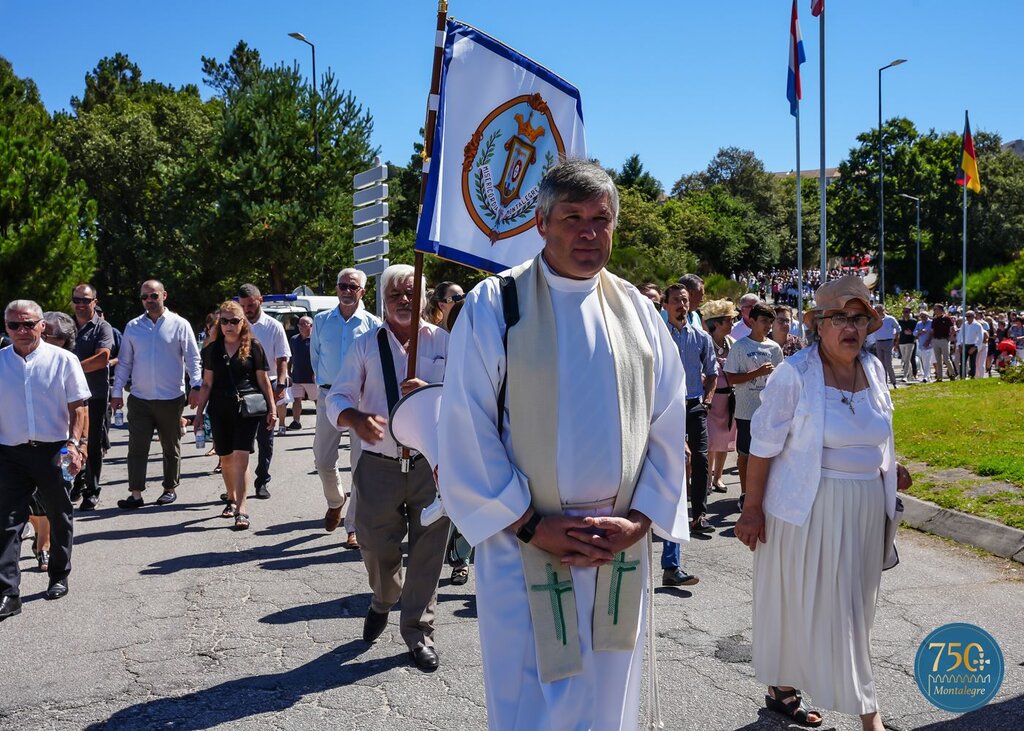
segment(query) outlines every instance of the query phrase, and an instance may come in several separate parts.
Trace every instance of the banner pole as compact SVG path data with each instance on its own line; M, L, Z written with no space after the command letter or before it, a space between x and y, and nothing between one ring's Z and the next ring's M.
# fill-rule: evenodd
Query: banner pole
M797 105L797 113L795 118L796 140L796 232L798 275L798 315L801 325L801 337L805 336L802 320L804 308L804 297L803 282L804 272L802 238L802 177L800 167L800 105L798 100Z
M418 217L422 213L432 153L437 114L438 97L440 90L440 79L443 57L448 4L447 0L438 0L434 55L430 91L428 99L424 132L424 143L423 162ZM407 352L408 356L407 379L415 378L418 349L419 317L423 306L421 285L424 262L422 252L416 250L414 260L414 280L413 311L417 319Z
M963 183L963 221L962 225L963 229L962 254L962 306L961 315L966 325L967 297L967 197L968 179L966 171L963 174L964 178ZM966 379L967 375L966 364L967 366L967 357L966 353L967 347L966 338L962 332L960 336L962 341L961 346L961 379Z
M826 161L825 138L826 133L825 118L825 11L823 7L819 16L820 73L820 147L819 191L820 205L820 283L824 284L827 280L827 253L826 222L827 218L826 207Z

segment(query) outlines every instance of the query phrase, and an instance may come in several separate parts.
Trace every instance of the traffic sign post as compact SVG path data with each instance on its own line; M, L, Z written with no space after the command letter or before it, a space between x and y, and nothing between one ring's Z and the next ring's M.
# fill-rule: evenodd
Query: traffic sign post
M388 186L384 182L388 177L388 166L382 163L380 157L376 157L374 167L353 176L353 202L355 209L353 215L353 230L354 250L355 268L363 272L366 276L375 278L376 314L382 318L383 314L380 276L390 263L385 257L389 252L389 243L386 237L389 231L387 198Z

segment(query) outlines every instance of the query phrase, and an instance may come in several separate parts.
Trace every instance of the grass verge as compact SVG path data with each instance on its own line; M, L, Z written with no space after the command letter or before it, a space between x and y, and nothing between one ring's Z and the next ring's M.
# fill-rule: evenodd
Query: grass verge
M918 477L909 493L942 506L985 517L1019 528L1024 529L1024 384L1004 383L997 379L980 379L898 389L894 394L895 405L894 424L897 450L902 457L927 463L933 469L963 468L973 474L944 478L938 472Z

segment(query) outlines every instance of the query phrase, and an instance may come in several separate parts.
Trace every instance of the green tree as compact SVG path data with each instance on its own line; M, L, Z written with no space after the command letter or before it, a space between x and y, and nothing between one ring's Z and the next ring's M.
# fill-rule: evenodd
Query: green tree
M646 202L656 202L664 193L661 183L645 170L638 154L632 154L624 163L621 169L613 177L620 188L635 190Z
M136 296L140 282L149 277L161 278L168 288L172 308L189 318L197 318L209 307L211 295L220 297L221 250L218 242L202 238L198 229L215 201L209 166L213 148L215 124L220 114L220 101L203 102L194 85L176 89L153 82L142 82L139 68L121 56L101 61L86 80L86 93L71 115L59 115L55 124L55 141L69 161L72 180L83 182L96 204L98 270L94 280L111 321L119 325L139 312Z
M19 298L34 299L46 309L66 310L73 285L92 276L96 260L94 244L96 206L88 197L84 185L68 183L68 164L52 143L49 119L33 82L17 78L7 60L0 57L0 304Z
M322 282L341 267L352 264L352 175L370 164L377 150L371 143L373 120L349 92L341 91L332 72L328 70L319 81L319 94L314 94L295 66L263 66L256 52L239 42L226 65L209 58L203 59L208 83L222 93L223 116L218 126L213 161L217 198L204 227L204 237L219 242L228 258L238 264L233 280L248 279L272 291L289 291L301 283ZM313 141L319 136L319 162L315 159ZM314 102L317 106L315 136L312 111Z

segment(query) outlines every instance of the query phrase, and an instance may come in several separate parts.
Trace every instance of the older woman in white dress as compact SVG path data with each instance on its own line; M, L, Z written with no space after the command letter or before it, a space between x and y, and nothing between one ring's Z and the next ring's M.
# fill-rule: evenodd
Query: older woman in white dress
M734 533L754 552L753 665L757 678L768 685L766 706L806 726L820 726L824 717L804 704L804 691L822 708L859 716L866 731L882 731L870 655L870 635L885 553L885 521L895 517L897 489L910 487L909 473L895 461L891 402L880 362L861 350L866 335L881 325L862 280L850 275L822 286L816 293L816 307L805 314L804 323L815 336L815 344L796 353L777 367L762 393L761 406L753 420L746 503Z

